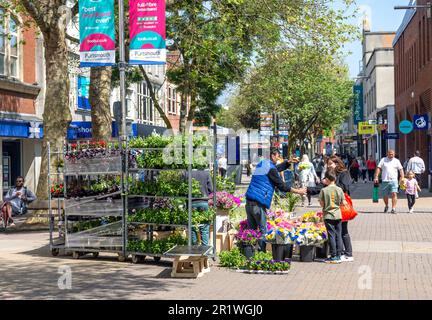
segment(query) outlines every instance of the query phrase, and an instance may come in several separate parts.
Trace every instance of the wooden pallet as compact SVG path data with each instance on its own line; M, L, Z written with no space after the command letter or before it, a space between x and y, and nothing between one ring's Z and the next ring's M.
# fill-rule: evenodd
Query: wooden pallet
M176 278L195 278L202 277L205 273L210 272L210 270L208 262L208 258L204 256L200 257L192 256L179 256L174 258L171 277Z

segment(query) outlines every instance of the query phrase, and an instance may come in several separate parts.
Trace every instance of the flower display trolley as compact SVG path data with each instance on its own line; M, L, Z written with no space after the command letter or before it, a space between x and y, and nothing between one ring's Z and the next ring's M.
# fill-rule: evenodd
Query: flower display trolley
M54 256L58 255L61 249L77 258L90 252L95 258L102 252L117 253L120 261L125 261L130 255L133 263L143 262L146 257L151 257L157 262L163 257L174 258L176 266L181 266L187 257L195 257L191 260L199 260L199 274L208 270L207 256L215 256L215 233L213 233L213 245L200 245L192 246L192 227L204 224L215 224L215 210L198 211L192 208L192 201L209 201L201 194L199 182L192 178L192 171L205 169L208 173L211 160L211 145L204 136L191 137L187 140L182 136L166 137L154 135L146 138L135 138L120 146L118 142L79 141L72 143L65 143L63 150L53 152L48 145L48 156L51 161L56 156L55 163L63 163L62 167L57 166L57 173L48 168L49 194L49 204L54 194L64 206L58 206L57 213L49 206L50 222L50 250ZM60 186L64 196L59 195Z

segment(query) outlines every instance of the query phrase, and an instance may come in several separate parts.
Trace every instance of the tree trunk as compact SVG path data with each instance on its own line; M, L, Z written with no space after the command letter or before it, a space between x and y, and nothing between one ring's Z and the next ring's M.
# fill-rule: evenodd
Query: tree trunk
M92 130L92 138L100 140L109 140L112 136L112 120L110 108L111 85L112 67L97 67L95 68L91 68L90 77L89 101L91 106Z
M187 98L185 94L183 92L181 95L180 111L179 130L182 133L186 132L185 131L186 124L185 122L187 111L187 105L186 100Z
M58 10L64 3L61 1L52 1L36 2L24 0L20 2L36 22L43 35L44 41L46 72L46 80L45 101L43 117L43 125L44 137L42 143L42 156L39 181L36 194L39 199L47 199L48 195L48 187L51 181L48 181L47 169L49 162L52 172L54 171L53 161L49 161L48 156L48 142L53 150L62 150L64 140L66 137L67 129L72 118L69 103L69 95L70 87L68 67L68 52L66 42L66 31L65 24L61 22L64 17L62 12ZM29 217L26 222L31 223L42 222L46 223L47 219L42 220L38 217L39 211Z

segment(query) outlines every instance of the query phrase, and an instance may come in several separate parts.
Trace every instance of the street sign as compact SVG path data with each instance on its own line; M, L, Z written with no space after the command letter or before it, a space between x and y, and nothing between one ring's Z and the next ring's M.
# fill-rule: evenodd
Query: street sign
M400 122L399 126L399 130L404 134L408 134L412 132L413 130L413 123L407 120L404 120Z
M388 140L393 139L399 139L400 137L399 133L384 133L384 139Z
M423 115L414 115L413 119L414 129L417 130L427 130L428 128L429 121L427 113Z
M375 133L376 129L376 125L372 124L370 124L367 122L360 122L358 125L358 133L362 135L371 134L373 135Z

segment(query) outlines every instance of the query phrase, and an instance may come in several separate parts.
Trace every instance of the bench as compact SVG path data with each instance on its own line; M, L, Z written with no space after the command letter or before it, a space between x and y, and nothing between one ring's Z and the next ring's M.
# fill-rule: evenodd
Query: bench
M174 257L173 266L171 274L171 277L176 278L197 278L202 276L206 273L210 271L207 254L212 250L212 246L176 246L165 253L165 255Z

